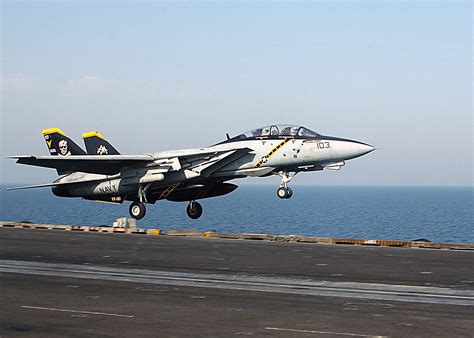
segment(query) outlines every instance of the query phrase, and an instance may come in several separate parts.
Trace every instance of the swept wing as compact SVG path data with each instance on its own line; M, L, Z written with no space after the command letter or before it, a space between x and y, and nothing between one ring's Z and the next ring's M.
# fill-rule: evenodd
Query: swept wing
M141 165L145 165L154 161L154 157L147 155L141 155L125 156L119 155L77 156L72 155L62 157L56 156L52 157L48 156L12 156L8 158L17 159L17 163L35 166L57 169L59 173L78 172L92 173L96 174L111 175L119 173L125 168Z
M247 148L222 151L203 151L193 150L161 153L157 154L135 155L94 155L78 156L74 155L66 156L12 156L8 158L17 159L17 163L35 166L57 169L59 173L65 173L78 172L107 175L113 175L118 174L127 169L135 167L162 167L165 171L172 170L188 169L201 173L207 177L217 170L250 152L251 150Z

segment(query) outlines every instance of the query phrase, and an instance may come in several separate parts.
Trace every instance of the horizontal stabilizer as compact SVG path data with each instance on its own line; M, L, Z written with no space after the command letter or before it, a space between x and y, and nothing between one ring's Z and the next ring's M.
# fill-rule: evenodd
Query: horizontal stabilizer
M28 189L41 188L57 186L62 184L49 183L47 184L41 184L28 186L16 187L8 188L5 190L10 191L21 190Z
M76 184L95 182L103 180L107 176L101 175L93 175L85 173L74 173L63 177L51 183L40 184L27 186L7 188L6 190L9 191L29 189L50 187L65 186L78 185Z

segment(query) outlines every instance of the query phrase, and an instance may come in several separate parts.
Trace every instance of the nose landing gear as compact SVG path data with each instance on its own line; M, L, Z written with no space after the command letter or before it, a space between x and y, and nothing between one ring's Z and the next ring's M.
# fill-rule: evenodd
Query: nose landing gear
M203 211L201 204L195 201L190 201L186 211L187 211L187 215L192 219L197 219L202 215Z
M289 187L281 187L277 189L277 196L282 199L288 199L292 197L293 193L292 189Z
M277 190L277 196L282 199L288 199L292 197L293 193L292 188L288 187L288 183L291 181L292 177L288 172L283 172L283 171L279 173L280 178L281 176L281 181L280 186Z

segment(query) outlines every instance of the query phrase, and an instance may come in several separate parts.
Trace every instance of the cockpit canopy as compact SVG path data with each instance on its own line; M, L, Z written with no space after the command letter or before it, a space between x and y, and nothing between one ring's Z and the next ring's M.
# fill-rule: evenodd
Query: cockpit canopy
M238 141L250 139L280 138L320 138L319 134L306 128L302 126L292 125L270 125L264 127L255 129L245 133L232 138L228 141Z

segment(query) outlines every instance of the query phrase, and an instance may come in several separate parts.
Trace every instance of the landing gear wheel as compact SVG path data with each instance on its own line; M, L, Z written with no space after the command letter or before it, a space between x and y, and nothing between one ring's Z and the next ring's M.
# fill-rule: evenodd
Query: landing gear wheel
M281 177L281 181L280 186L277 190L277 196L281 199L288 199L292 197L293 193L292 189L288 186L288 184L291 180L297 173L296 171L293 176L290 176L290 173L287 171L281 171L277 174Z
M139 220L143 218L145 216L146 212L146 207L144 203L135 201L130 205L129 212L131 217L137 220Z
M292 197L293 193L292 189L288 187L279 187L277 191L277 196L282 199L288 199Z
M199 202L191 201L187 208L187 215L192 219L197 219L202 215L203 211L203 209Z
M287 188L283 187L279 187L281 188L278 188L277 192L277 196L281 199L286 199L288 195L288 191Z

